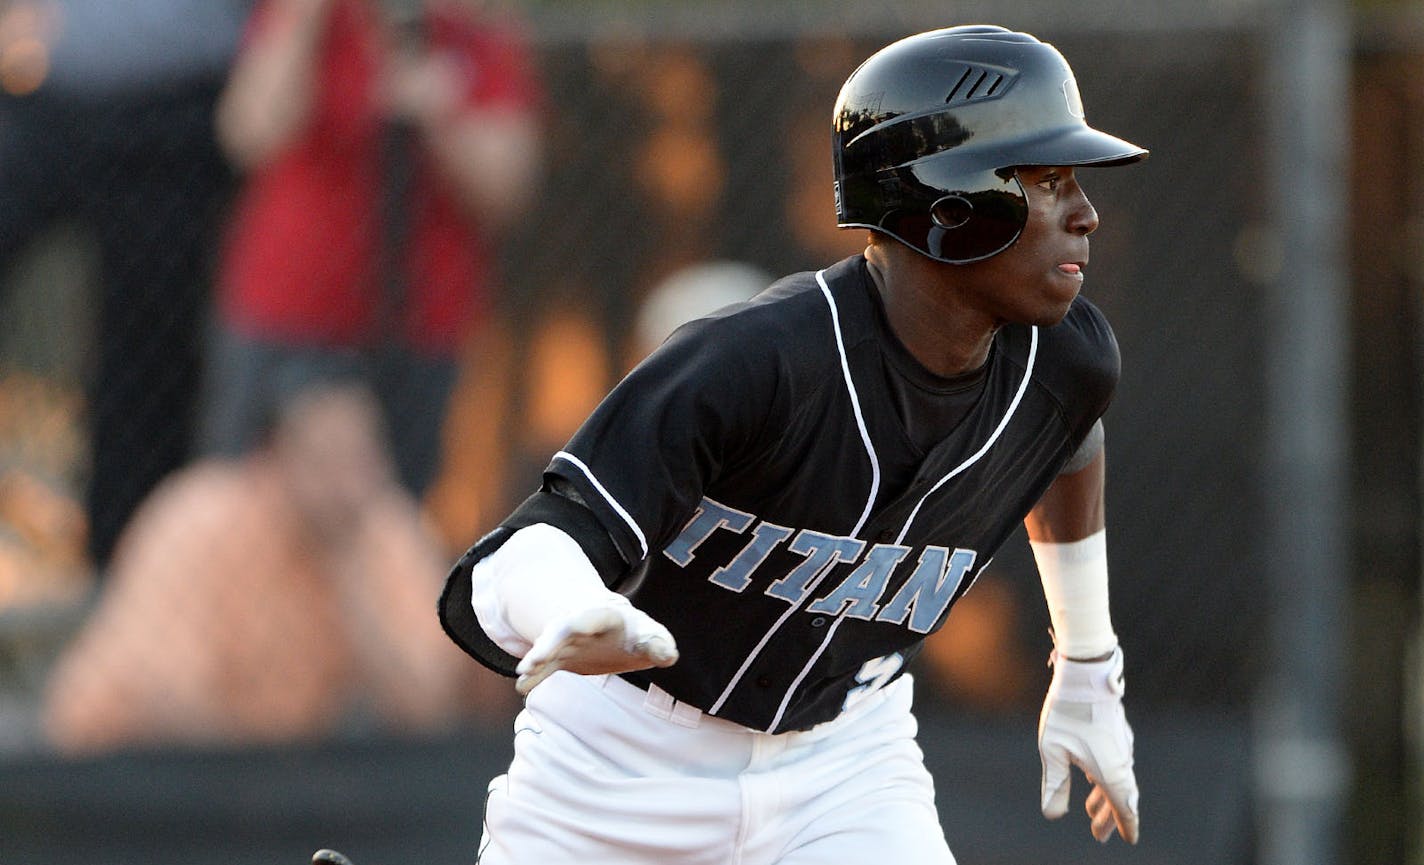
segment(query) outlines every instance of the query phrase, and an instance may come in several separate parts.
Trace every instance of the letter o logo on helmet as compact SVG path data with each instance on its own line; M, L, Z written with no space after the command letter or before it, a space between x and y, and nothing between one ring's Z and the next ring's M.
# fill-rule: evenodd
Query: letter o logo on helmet
M891 236L935 260L956 264L983 260L1005 250L1017 240L1027 222L1027 196L1014 171L1019 166L1114 166L1143 159L1149 151L1088 126L1072 69L1054 47L1030 35L991 25L969 25L919 33L886 46L862 63L843 84L834 110L833 145L836 208L839 228L868 228Z

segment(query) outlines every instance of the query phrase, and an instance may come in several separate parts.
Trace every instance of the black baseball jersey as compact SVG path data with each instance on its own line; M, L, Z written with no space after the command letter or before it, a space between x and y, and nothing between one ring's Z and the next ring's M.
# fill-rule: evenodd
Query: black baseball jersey
M863 256L855 256L823 271L787 276L754 299L686 325L617 385L546 469L546 482L581 504L540 515L580 538L607 581L674 634L681 658L673 667L624 674L634 684L653 684L715 716L768 732L804 729L836 717L851 701L893 680L1040 498L1108 405L1120 371L1117 344L1102 313L1080 296L1061 323L1052 327L1002 326L948 433L926 450L892 383L903 376L904 351L888 328ZM513 659L492 646L468 612L469 566L503 541L498 531L473 549L453 572L441 610L450 636L486 664L509 674ZM612 540L616 557L584 541L592 531Z

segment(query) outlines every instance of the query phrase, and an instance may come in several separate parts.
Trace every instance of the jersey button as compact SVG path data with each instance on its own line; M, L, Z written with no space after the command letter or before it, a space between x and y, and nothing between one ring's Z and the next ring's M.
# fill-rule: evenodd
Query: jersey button
M816 616L810 622L811 626L817 628L824 627L826 623L826 618L823 616Z
M757 678L756 683L759 687L768 688L772 685L772 680L767 676L762 676Z

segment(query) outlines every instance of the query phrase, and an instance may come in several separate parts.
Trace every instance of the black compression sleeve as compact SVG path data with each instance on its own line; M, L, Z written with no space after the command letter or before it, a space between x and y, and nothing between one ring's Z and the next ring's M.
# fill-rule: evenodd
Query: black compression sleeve
M607 586L613 586L622 580L629 570L629 565L621 556L614 541L592 511L580 501L576 491L560 478L551 478L545 488L533 494L515 509L500 525L513 529L520 529L539 523L546 523L560 529L575 539Z
M515 676L518 659L497 646L484 632L472 607L472 569L476 563L496 551L514 533L513 529L501 526L482 538L467 551L453 567L446 580L437 608L440 622L447 635L463 650L488 668L508 677Z

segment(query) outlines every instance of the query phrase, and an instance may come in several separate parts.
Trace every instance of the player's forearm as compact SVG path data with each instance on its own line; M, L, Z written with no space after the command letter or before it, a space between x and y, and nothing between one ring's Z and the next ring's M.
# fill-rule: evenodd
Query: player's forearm
M573 537L550 524L538 522L516 531L494 552L477 562L472 569L472 606L486 636L506 652L522 658L517 668L516 690L525 695L552 674L562 671L586 675L613 674L669 666L679 659L676 642L667 628L636 608L625 597L607 589L587 553Z
M541 523L518 530L496 551L476 564L472 571L472 602L481 626L494 642L512 655L523 657L551 621L581 610L602 606L627 606L627 599L607 589L595 568L576 541L565 532L549 524Z
M1075 472L1060 474L1027 516L1024 522L1030 540L1039 543L1067 543L1084 539L1103 530L1105 526L1105 452L1100 448L1096 455L1082 468Z
M1116 647L1117 638L1111 622L1109 599L1104 496L1105 460L1102 450L1085 467L1074 473L1060 475L1025 521L1052 622L1057 651L1065 657L1080 659L1099 658Z

